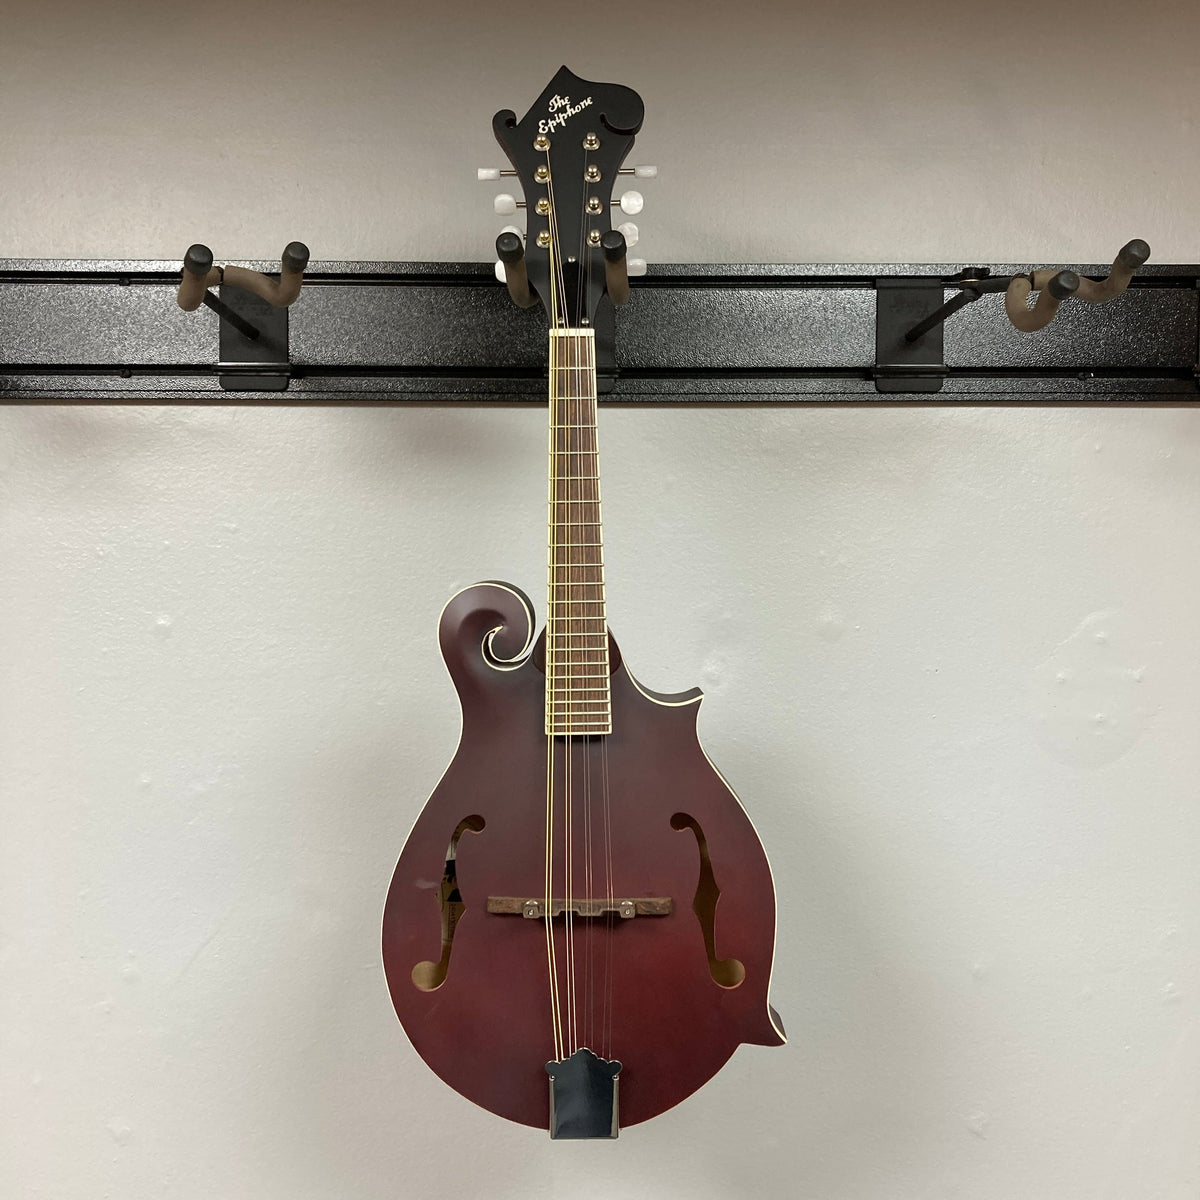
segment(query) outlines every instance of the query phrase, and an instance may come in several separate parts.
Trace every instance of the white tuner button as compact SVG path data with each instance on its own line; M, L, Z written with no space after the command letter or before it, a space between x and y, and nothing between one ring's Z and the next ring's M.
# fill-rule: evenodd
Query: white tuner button
M513 225L505 225L500 231L501 234L506 233L511 233L515 234L524 240L525 236L525 233L517 227Z
M622 211L628 215L635 215L641 212L643 207L644 201L642 195L636 191L629 191L620 196L619 205Z
M497 280L502 283L506 283L506 272L504 262L497 260L494 269Z
M645 179L656 178L658 174L658 169L656 165L643 165L634 167L634 173L635 177Z
M477 168L477 179L480 181L497 181L500 177L500 168Z
M646 274L647 270L647 265L646 260L639 258L627 258L626 262L627 272L628 276L642 276Z
M632 222L625 222L617 226L617 231L621 233L625 239L627 249L636 245L639 239L639 233L637 225Z
M494 204L494 210L497 214L504 215L512 214L516 211L517 205L515 199L512 195L505 193L501 193L495 197Z

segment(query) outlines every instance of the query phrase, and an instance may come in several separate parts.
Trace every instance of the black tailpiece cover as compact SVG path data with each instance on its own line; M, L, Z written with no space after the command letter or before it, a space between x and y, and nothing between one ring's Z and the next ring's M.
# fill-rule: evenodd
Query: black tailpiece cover
M564 1061L549 1061L545 1068L550 1078L550 1138L616 1138L618 1134L618 1077L623 1065L619 1061L602 1059L584 1046Z

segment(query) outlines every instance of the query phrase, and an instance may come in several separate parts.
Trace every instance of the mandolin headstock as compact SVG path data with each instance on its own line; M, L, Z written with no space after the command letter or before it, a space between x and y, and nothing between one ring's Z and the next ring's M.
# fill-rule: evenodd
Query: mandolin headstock
M519 123L512 110L502 110L493 117L494 134L512 164L524 194L526 219L525 263L531 288L541 299L552 327L590 327L607 284L602 238L611 228L614 183L644 119L644 105L639 95L628 87L585 81L563 66ZM639 202L627 201L626 212Z

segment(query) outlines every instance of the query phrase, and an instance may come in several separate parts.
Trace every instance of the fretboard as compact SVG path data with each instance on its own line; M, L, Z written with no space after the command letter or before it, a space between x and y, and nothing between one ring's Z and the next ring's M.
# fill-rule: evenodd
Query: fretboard
M596 420L596 384L593 330L577 329L550 330L549 412L548 595L546 638L546 731L548 735L608 734L612 729Z

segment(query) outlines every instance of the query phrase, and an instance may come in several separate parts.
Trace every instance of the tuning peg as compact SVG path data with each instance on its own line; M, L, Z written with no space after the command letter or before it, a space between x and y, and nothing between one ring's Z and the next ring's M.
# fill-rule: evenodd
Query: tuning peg
M631 248L637 244L639 239L639 231L637 225L632 222L623 222L615 228L623 235L627 247Z
M626 258L626 266L628 275L633 276L644 276L647 271L647 265L646 260L639 258Z
M494 204L494 211L500 215L508 215L513 213L519 208L525 208L524 202L518 202L512 195L505 193L501 193L495 197Z
M640 192L634 191L627 191L617 200L612 203L619 205L622 211L628 215L635 215L641 212L644 204L644 200Z
M505 266L502 261L497 260L495 264L494 270L497 280L502 283L507 283L507 276Z
M503 177L509 177L514 176L518 173L513 169L490 168L477 168L477 179L480 181L496 181Z
M501 229L500 233L512 233L523 239L524 241L525 235L524 231L513 225L506 225Z
M621 168L617 173L621 175L632 175L638 178L648 179L657 177L658 173L658 168L654 165L642 165L629 168Z

